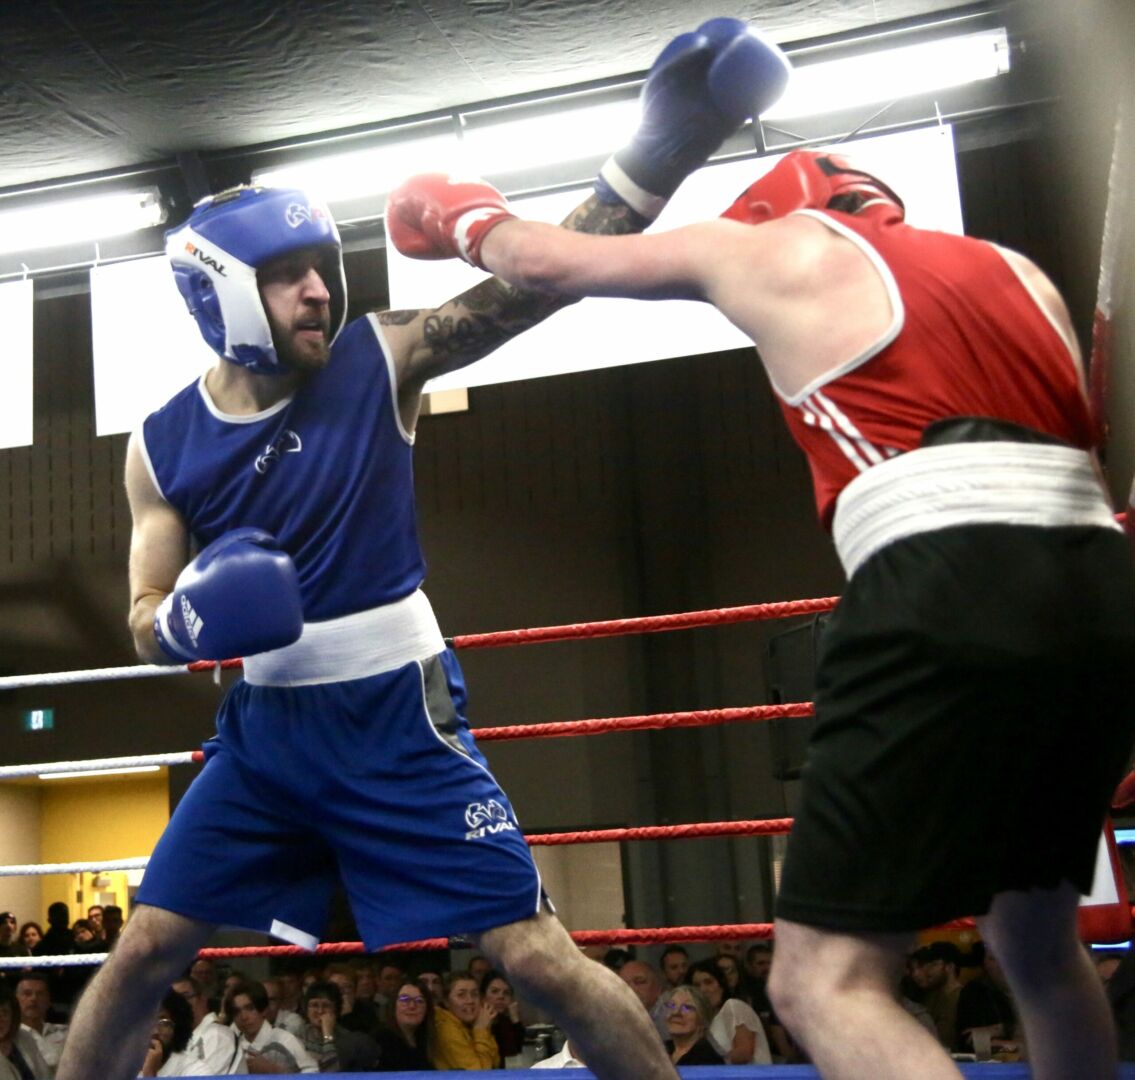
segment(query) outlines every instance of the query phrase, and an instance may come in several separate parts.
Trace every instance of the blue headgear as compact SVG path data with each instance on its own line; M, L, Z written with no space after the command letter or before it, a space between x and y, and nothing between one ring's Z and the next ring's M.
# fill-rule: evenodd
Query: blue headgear
M323 275L330 296L331 341L340 333L346 318L346 285L340 237L327 207L300 190L239 186L199 201L184 224L166 233L166 249L178 287L209 346L221 356L261 374L281 373L287 369L277 355L257 284L257 270L272 259L301 248L324 245L334 249L332 265Z

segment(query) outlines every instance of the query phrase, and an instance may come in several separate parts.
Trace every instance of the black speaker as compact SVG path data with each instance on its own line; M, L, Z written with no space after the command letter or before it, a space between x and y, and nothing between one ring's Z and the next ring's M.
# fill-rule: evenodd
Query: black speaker
M772 704L814 700L819 644L829 617L827 612L778 633L769 640L766 651L766 680ZM808 742L815 724L814 717L775 719L771 721L772 776L779 781L798 779L804 762Z

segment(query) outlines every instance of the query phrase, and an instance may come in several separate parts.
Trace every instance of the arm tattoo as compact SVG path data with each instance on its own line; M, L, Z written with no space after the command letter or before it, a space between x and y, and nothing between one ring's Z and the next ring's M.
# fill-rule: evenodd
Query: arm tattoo
M380 324L393 326L404 325L411 323L422 314L420 310L389 310L376 313Z
M429 366L440 372L470 363L486 355L511 338L532 327L563 307L577 302L579 298L520 289L494 277L464 292L426 317L422 335L431 355ZM649 222L623 204L605 204L593 194L564 220L563 227L594 235L622 235L641 232ZM378 316L382 322L410 322L422 312L388 312Z

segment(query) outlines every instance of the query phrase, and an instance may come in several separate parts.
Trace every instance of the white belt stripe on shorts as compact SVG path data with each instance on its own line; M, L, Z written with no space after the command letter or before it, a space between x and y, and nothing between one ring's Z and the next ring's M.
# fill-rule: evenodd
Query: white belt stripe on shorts
M418 590L404 598L387 605L326 621L306 623L300 638L289 646L244 658L244 677L249 684L265 686L296 686L342 681L365 677L396 669L410 662L423 661L445 649L445 643L431 606L424 593Z
M874 466L854 478L838 496L832 531L837 551L849 579L863 562L886 545L911 535L964 524L997 523L1052 527L1084 524L1119 530L1088 452L1065 446L1010 442L968 442L916 449Z

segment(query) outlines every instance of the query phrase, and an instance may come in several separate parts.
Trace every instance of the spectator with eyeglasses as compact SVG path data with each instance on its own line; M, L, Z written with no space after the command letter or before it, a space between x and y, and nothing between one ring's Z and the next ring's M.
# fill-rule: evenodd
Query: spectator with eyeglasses
M172 988L166 992L152 1030L149 1047L139 1076L148 1077L208 1076L213 1075L203 1062L186 1052L194 1028L192 1012L189 1002Z
M304 1033L304 1046L318 1063L320 1072L357 1072L378 1070L380 1051L377 1042L368 1034L344 1028L339 1022L342 998L338 985L328 980L320 980L309 985L304 995L304 1006L307 1022Z
M434 1067L440 1070L487 1070L501 1067L500 1051L490 1029L498 1014L496 1006L482 1000L477 980L466 971L447 976L446 983L447 989L444 1006L434 1011L434 1028L435 1040L433 1059Z
M213 1076L248 1072L245 1057L237 1036L231 1027L221 1022L201 984L193 976L186 976L172 982L171 990L187 1002L192 1015L192 1032L184 1051L205 1065L205 1075Z
M422 981L406 981L398 988L387 1022L378 1029L378 1040L380 1048L379 1070L397 1072L408 1071L433 1070L435 1001L429 989Z
M693 1065L724 1065L724 1060L708 1040L707 1033L711 1019L711 1013L705 998L691 986L680 986L666 991L662 999L669 1037L664 1044L674 1064Z

